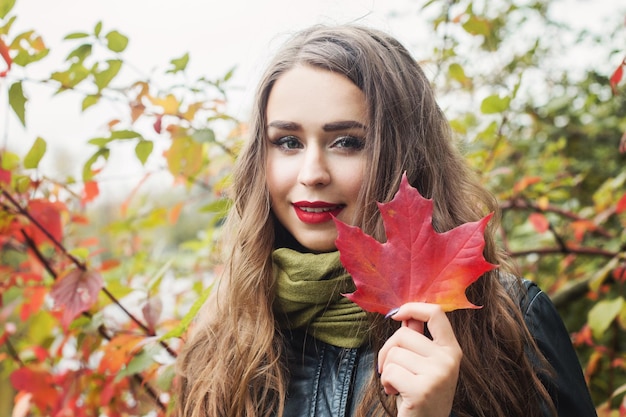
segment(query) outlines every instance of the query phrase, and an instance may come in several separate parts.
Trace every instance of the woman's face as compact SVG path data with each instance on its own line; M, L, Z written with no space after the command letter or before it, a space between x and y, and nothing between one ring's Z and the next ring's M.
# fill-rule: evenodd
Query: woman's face
M296 66L279 77L270 93L266 110L268 146L266 174L273 212L280 222L302 246L314 252L335 251L336 228L331 215L350 225L357 209L357 199L362 184L366 158L364 147L368 121L366 100L362 91L345 76L310 66Z

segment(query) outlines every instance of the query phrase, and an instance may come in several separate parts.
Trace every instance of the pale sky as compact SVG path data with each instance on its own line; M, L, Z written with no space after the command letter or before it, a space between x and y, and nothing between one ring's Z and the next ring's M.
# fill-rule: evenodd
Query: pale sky
M62 69L64 59L72 45L61 41L70 32L91 32L98 21L103 21L103 33L115 29L128 36L130 41L124 56L143 73L148 74L157 67L162 73L172 59L190 53L188 71L192 80L201 76L212 78L223 76L232 66L237 66L233 84L239 90L232 92L231 113L245 118L259 71L272 50L277 47L288 33L312 24L357 21L393 32L388 17L390 10L401 12L407 9L408 0L277 0L263 1L241 0L179 0L175 1L147 0L17 0L14 12L17 16L11 35L35 28L52 50L46 65L34 64L27 69L29 78L44 78L54 69ZM11 111L7 112L7 81L0 80L0 125L8 122L8 137L0 136L2 143L23 156L38 135L48 141L48 151L41 165L44 172L59 174L61 179L70 174L79 176L84 160L95 149L85 143L87 139L97 136L111 116L102 108L80 114L80 97L72 92L54 96L52 89L31 84L24 87L28 100L26 111L26 131ZM130 175L141 172L139 164L129 167L122 163L115 170L130 169ZM399 26L402 19L396 18L394 24ZM116 158L112 155L110 161L115 163Z
M13 12L18 15L11 35L33 28L40 33L54 53L46 59L49 64L32 66L41 67L40 72L29 70L28 75L33 78L42 78L50 74L51 69L63 68L62 62L70 49L62 44L62 38L70 32L91 31L98 20L103 22L103 31L117 30L129 37L130 43L123 55L142 72L149 73L155 68L166 69L170 60L190 52L189 72L192 78L203 76L215 79L237 64L234 83L241 90L232 96L231 112L245 118L259 72L272 50L282 43L286 34L315 23L333 23L358 22L388 31L413 50L423 50L427 55L433 48L427 43L433 40L419 8L426 0L179 0L173 1L147 0L18 0ZM25 85L29 101L27 105L27 131L12 113L7 111L8 81L0 79L0 147L5 145L23 155L38 135L48 141L48 153L42 162L42 169L48 173L60 172L60 179L69 174L78 176L86 157L94 148L85 144L87 139L97 136L111 116L104 110L80 112L80 97L71 93L53 97L51 88ZM603 18L615 11L614 0L560 0L555 10L558 17L580 26L599 28L604 22ZM128 167L123 165L115 169L124 176L124 169L130 169L129 175L140 172L140 166Z

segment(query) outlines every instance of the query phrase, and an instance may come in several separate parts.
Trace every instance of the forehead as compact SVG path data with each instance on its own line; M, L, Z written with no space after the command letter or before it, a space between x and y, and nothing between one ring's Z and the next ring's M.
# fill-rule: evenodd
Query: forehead
M268 122L275 119L285 120L310 119L318 119L327 122L331 120L357 120L366 125L367 119L367 105L365 95L352 81L342 74L306 65L299 65L285 72L276 80L269 95L266 111Z

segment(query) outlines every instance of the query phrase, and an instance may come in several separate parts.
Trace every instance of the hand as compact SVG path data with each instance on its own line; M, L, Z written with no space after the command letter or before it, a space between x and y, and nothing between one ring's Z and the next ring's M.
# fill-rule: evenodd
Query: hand
M402 322L402 327L395 332L383 346L378 355L378 367L380 378L386 394L397 395L398 417L449 417L456 389L462 353L447 316L439 305L422 303L406 303L391 318ZM433 340L424 335L424 323L428 323L428 328Z

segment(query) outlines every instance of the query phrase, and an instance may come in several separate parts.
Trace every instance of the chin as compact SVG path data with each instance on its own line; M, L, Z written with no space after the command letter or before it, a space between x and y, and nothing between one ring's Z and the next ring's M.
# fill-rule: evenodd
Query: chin
M316 242L307 242L310 244L306 244L300 243L307 251L314 253L321 253L332 252L337 250L335 245L334 240L330 243Z

